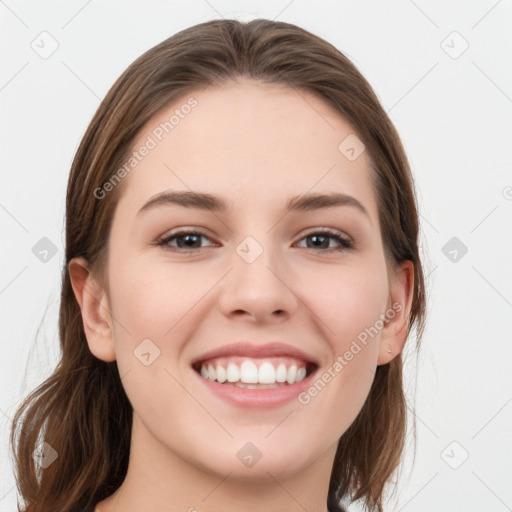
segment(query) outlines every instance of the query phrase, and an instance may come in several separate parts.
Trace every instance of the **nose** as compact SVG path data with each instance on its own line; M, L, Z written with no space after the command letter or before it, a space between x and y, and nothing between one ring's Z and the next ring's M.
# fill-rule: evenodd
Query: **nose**
M219 301L220 307L225 316L232 317L238 317L248 319L256 323L283 321L290 318L298 308L298 299L293 290L293 279L289 267L275 250L258 243L254 238L248 237L237 248L230 261L232 269L222 281L222 289Z

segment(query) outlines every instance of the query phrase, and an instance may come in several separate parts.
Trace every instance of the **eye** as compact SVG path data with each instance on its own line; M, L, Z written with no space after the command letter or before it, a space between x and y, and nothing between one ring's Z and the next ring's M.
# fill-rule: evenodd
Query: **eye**
M340 232L329 229L323 229L309 234L302 238L301 241L311 239L311 244L306 244L306 248L315 250L319 249L321 250L316 252L327 252L348 250L354 248L354 243L350 238L343 236ZM183 230L178 232L173 233L158 240L155 244L166 250L189 253L204 247L201 243L201 239L211 240L208 236L200 232ZM338 243L338 247L331 247L329 243L333 240ZM175 241L176 245L170 243Z
M319 252L343 251L354 248L354 244L352 240L343 236L337 231L329 229L324 229L310 233L300 240L312 239L311 244L307 244L306 248L315 250L316 249L332 249L330 250L324 250ZM333 240L339 244L339 246L334 248L330 247L330 240Z
M157 243L157 245L162 247L167 250L182 252L194 252L194 249L202 247L200 243L201 238L210 239L204 234L199 232L183 230L172 234L161 239ZM170 242L176 239L177 245L172 245Z

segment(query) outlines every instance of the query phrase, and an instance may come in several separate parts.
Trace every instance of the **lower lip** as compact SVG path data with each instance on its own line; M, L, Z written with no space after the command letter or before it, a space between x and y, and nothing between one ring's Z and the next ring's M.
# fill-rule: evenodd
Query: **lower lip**
M231 385L222 384L203 377L194 370L192 370L199 380L214 394L224 400L236 406L243 408L266 408L279 407L292 400L297 398L299 394L305 391L310 384L312 378L315 374L316 370L299 382L282 386L277 388L267 389L251 389L243 388Z

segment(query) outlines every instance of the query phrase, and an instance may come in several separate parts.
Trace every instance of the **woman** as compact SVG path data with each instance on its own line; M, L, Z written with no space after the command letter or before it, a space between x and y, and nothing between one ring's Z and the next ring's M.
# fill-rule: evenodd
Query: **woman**
M69 179L66 207L66 255L59 322L62 358L53 375L28 397L15 416L11 435L23 512L64 511L175 511L284 510L335 511L351 500L361 500L369 510L383 511L383 493L399 464L404 444L406 416L401 353L412 328L416 329L418 346L424 324L425 296L422 267L418 252L418 216L411 173L400 139L368 83L349 60L328 42L292 24L259 19L246 23L233 20L207 21L176 34L139 57L114 84L93 118L75 156Z

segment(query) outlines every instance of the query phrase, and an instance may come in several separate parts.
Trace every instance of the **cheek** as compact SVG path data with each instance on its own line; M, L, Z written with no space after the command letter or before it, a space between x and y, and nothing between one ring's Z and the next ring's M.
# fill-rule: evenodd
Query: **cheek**
M300 399L309 418L319 418L309 427L317 430L319 436L326 435L326 425L330 436L334 437L342 435L358 415L369 393L374 377L377 364L381 323L381 316L385 311L388 290L386 274L363 269L351 268L319 280L315 295L310 297L314 313L322 321L316 322L329 346L330 358Z
M123 263L115 266L109 275L111 286L111 306L114 319L114 338L117 363L125 391L136 412L141 419L159 418L165 425L172 424L171 411L181 408L182 404L187 404L187 395L178 382L182 382L182 375L176 371L175 364L179 359L182 348L181 339L187 340L182 334L188 319L187 314L200 295L186 278L183 273L166 271L155 266L131 262L127 258ZM176 343L169 343L171 339Z
M319 296L314 300L320 305L317 311L329 328L324 332L331 345L332 359L327 369L319 375L312 393L326 394L316 402L319 416L329 417L342 433L356 417L364 403L371 387L377 363L380 334L383 324L381 318L385 312L389 291L386 266L384 260L375 259L365 265L340 268L338 272L332 273L322 281L323 299Z
M178 339L185 338L191 322L197 327L198 317L209 313L203 308L212 306L213 295L206 297L208 290L218 281L211 269L201 271L201 266L173 264L169 266L146 262L142 259L131 261L127 259L112 267L110 277L112 294L111 305L115 319L116 337L123 345L118 347L124 352L129 344L132 352L145 337L151 339L160 347L169 348L175 353L181 348L177 345L167 347L169 338ZM294 283L293 292L297 297L297 306L319 331L319 339L323 338L329 342L333 356L343 354L358 336L376 323L384 312L388 296L387 274L384 260L376 257L367 260L358 256L341 263L315 264L310 262L306 265L292 261L288 268L293 278L287 277Z
M348 344L366 329L374 325L385 311L389 293L386 269L384 263L376 259L366 265L341 265L333 271L334 266L314 272L301 285L304 291L303 295L308 302L308 306L321 321L319 323L323 328L326 339L330 340L334 348L339 351L345 351Z
M112 301L111 305L113 312L121 322L125 321L127 330L139 336L155 336L160 339L179 321L184 318L191 307L205 292L205 283L194 273L186 273L177 267L135 264L131 266L127 263L113 270L111 277Z

